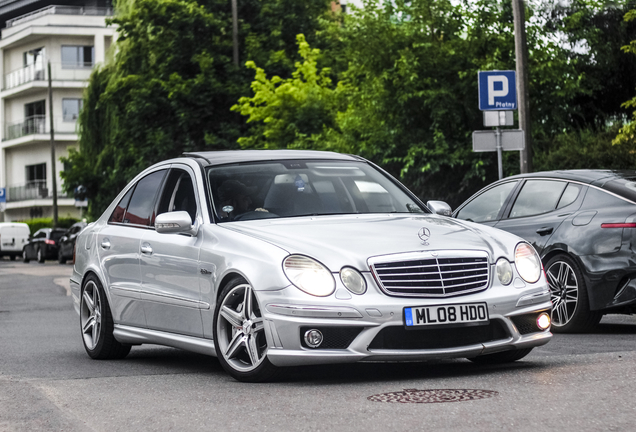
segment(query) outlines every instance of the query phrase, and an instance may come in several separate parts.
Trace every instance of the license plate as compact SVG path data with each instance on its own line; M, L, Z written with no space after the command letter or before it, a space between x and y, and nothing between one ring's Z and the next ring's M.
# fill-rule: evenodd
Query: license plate
M489 322L487 303L473 303L467 304L441 305L405 308L404 311L405 325L409 327L429 325L441 325L473 323L485 324Z

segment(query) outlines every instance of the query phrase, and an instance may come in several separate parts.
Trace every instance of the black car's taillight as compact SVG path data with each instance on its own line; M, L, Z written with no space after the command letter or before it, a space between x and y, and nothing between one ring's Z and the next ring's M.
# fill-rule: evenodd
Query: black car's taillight
M602 223L600 228L636 228L636 223Z

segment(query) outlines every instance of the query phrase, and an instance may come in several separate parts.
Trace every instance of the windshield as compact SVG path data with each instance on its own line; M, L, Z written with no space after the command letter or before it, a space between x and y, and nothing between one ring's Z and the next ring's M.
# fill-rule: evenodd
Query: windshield
M258 163L248 163L210 167L207 172L212 199L218 221L230 221L314 215L377 213L422 213L426 211L388 178L368 164L361 162L337 161L289 161Z

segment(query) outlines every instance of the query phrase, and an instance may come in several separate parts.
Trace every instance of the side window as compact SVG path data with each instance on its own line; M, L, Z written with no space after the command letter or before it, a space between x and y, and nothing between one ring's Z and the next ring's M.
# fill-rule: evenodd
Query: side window
M123 223L149 226L151 220L154 216L154 206L156 196L166 172L166 170L162 170L150 174L140 180L135 188L126 212Z
M46 232L44 231L39 231L37 232L36 232L33 238L45 238L46 236Z
M121 200L111 215L108 222L111 223L122 223L124 219L125 212L131 197L134 190L134 187L129 190Z
M583 186L577 184L569 183L566 188L557 206L557 209L560 209L569 205L575 202Z
M193 222L196 218L197 208L196 196L193 182L191 177L186 171L178 169L172 169L165 183L162 195L160 199L157 214L160 214L173 211L184 211L188 212Z
M499 185L488 190L480 195L463 207L457 215L457 218L477 222L485 222L495 220L499 213L507 198L517 184L517 180Z
M562 195L567 183L562 181L546 180L529 180L524 185L515 202L511 211L510 218L514 218L542 214L556 209L558 202Z

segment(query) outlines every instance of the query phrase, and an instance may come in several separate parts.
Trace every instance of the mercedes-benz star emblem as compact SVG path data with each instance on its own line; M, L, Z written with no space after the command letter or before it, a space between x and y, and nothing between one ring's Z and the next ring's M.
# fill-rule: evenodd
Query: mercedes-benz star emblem
M428 245L428 240L430 237L430 231L428 228L424 227L420 229L418 233L418 236L424 245Z

